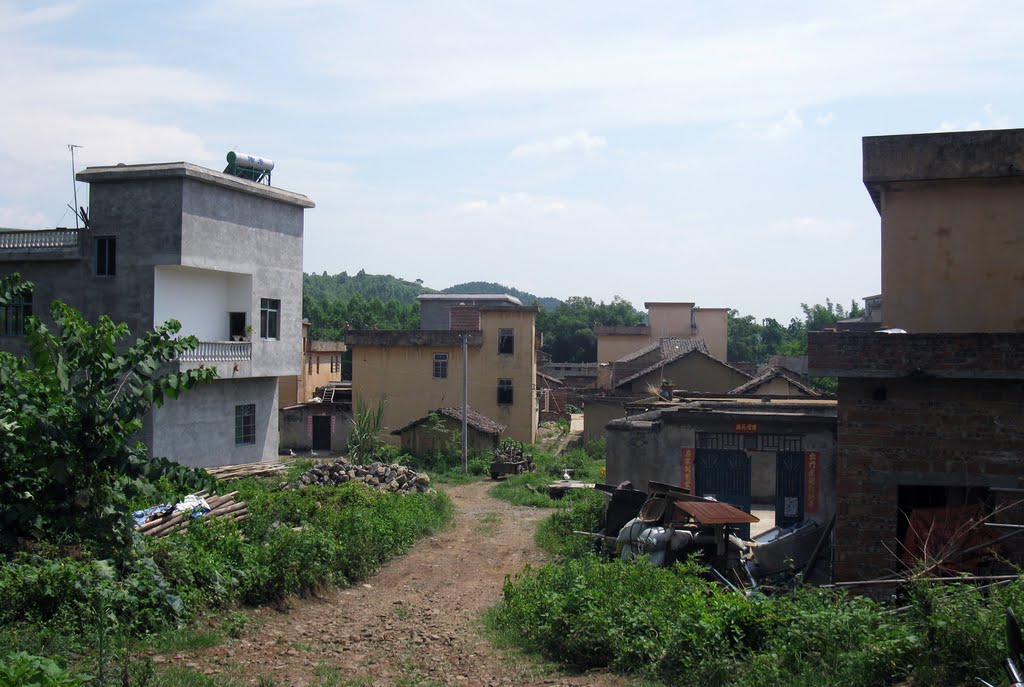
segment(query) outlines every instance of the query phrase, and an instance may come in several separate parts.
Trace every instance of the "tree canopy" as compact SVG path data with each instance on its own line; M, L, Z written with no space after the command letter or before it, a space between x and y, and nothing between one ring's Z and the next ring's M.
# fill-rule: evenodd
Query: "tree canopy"
M121 343L129 334L127 327L103 316L94 324L87 323L79 312L56 300L49 309L57 330L53 334L37 317L29 317L24 330L30 354L24 358L0 351L0 551L11 551L23 539L87 541L97 554L115 556L126 551L131 537L130 501L154 490L149 480L164 476L185 485L213 484L197 472L162 459L150 459L146 447L135 438L148 411L194 386L212 381L217 374L211 368L168 373L163 366L198 344L194 337L176 337L181 325L172 320L128 344ZM32 285L11 274L0 279L0 307L29 291Z
M753 315L742 316L736 309L728 312L728 360L734 363L738 361L764 363L772 355L797 356L807 355L807 332L820 331L842 319L854 318L863 315L863 309L853 300L848 311L839 304L826 299L825 305L800 303L804 319L793 318L785 327L773 318L764 318L759 323Z
M645 315L634 308L630 302L615 295L611 303L597 302L588 297L571 297L553 310L542 310L538 313L537 328L544 336L544 350L550 354L553 360L561 362L594 362L597 356L597 338L593 329L595 325L620 326L636 326L645 323Z

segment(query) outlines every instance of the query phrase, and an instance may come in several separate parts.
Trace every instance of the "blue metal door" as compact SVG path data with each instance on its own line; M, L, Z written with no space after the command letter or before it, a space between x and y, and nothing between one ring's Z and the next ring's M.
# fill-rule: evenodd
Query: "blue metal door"
M732 449L713 449L697 448L694 473L696 494L702 496L713 496L716 500L733 505L749 513L751 509L751 459L745 451ZM749 538L750 524L736 525L735 529L741 537Z
M804 452L780 451L776 453L776 507L775 520L777 527L789 527L804 520Z

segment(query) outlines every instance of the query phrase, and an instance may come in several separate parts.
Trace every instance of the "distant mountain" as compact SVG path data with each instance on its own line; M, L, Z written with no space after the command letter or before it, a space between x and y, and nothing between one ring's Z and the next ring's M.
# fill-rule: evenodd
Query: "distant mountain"
M483 294L507 294L516 297L525 305L529 305L536 300L540 306L546 310L555 310L561 302L559 299L551 297L538 297L533 294L492 282L481 282L477 281L458 284L441 290L442 293Z
M415 303L418 295L425 293L438 293L436 289L427 288L419 281L409 281L389 275L373 275L361 270L352 277L346 271L336 275L320 274L303 274L304 298L320 301L331 299L348 301L357 294L365 299L376 299L384 302L393 299L403 304ZM541 307L547 310L554 310L562 302L555 298L540 298L533 294L492 282L466 282L439 291L445 293L508 294L520 299L527 306L536 300Z

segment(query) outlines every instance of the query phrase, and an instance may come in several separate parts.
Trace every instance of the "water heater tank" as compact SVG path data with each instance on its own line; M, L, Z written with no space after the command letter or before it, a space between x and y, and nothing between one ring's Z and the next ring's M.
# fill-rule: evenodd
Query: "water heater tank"
M231 151L227 155L227 162L238 167L266 172L273 170L275 164L271 159L247 154L240 152Z

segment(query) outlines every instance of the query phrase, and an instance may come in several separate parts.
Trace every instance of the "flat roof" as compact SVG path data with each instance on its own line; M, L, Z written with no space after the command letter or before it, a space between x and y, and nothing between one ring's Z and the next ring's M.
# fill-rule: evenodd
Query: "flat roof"
M90 167L76 174L76 180L92 184L99 183L131 181L149 179L186 178L273 200L308 209L315 207L315 203L305 195L258 183L186 162L174 162Z
M970 131L874 136L862 138L863 168L863 181L878 209L882 187L890 183L950 180L1024 178L1024 129L1002 129L997 130Z
M506 294L459 294L437 293L417 295L417 300L422 301L479 301L504 302L521 307L524 305L519 298Z

